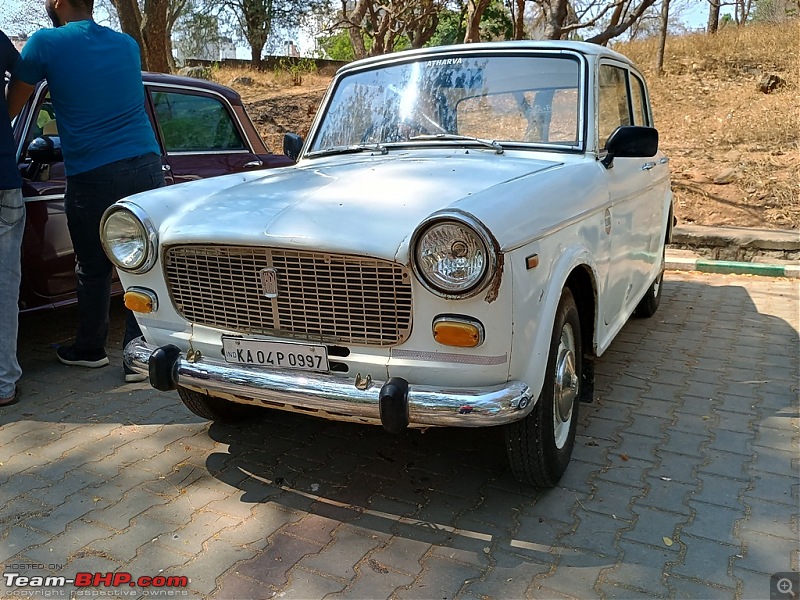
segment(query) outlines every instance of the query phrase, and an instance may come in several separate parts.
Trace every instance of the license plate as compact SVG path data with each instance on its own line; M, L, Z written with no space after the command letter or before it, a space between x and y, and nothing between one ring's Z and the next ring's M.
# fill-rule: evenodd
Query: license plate
M311 345L288 342L277 342L227 337L222 337L225 360L230 363L309 371L325 372L329 371L327 348L321 345Z

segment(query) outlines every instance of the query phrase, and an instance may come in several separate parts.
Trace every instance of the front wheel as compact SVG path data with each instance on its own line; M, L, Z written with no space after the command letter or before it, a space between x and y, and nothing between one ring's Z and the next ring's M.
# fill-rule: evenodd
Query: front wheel
M242 405L183 387L178 386L177 391L182 401L190 411L201 418L226 423L232 423L239 422L251 415L256 408L248 405Z
M550 488L555 486L563 475L570 460L574 444L578 413L583 360L580 321L576 304L570 290L566 287L562 292L556 314L550 345L543 388L538 401L532 411L526 418L506 426L505 430L506 446L512 471L519 480L539 488Z

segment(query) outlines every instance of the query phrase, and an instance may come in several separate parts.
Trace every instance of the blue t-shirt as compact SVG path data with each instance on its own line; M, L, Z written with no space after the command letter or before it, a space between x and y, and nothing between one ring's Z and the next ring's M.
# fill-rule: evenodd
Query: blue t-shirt
M75 175L123 159L160 151L144 106L144 96L139 48L132 37L99 25L91 20L72 22L57 28L39 30L25 43L14 74L22 81L32 85L43 79L47 81L57 121L67 175Z
M0 190L21 188L22 180L17 166L16 155L16 149L12 130L8 116L7 102L4 93L0 93ZM3 74L12 73L19 58L19 54L11 41L4 33L0 30L0 70Z

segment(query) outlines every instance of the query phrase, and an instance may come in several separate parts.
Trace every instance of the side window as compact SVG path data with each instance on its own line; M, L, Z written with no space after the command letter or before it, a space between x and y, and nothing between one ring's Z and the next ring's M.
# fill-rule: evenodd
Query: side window
M650 125L649 121L643 80L631 73L631 90L634 125L646 126Z
M23 149L23 153L30 143L36 138L44 135L49 136L59 136L58 131L54 108L51 103L49 92L47 92L34 112L35 116L30 122L26 135Z
M601 65L599 75L599 99L598 132L600 143L603 147L609 135L619 126L631 125L632 121L630 113L625 70L620 68L607 65Z
M223 104L215 98L185 93L153 91L151 93L156 116L163 137L166 153L232 150L242 150L246 148L233 119Z

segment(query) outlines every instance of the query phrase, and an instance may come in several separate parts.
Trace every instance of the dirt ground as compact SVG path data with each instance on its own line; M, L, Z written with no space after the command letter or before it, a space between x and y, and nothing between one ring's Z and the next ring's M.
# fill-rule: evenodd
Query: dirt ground
M615 47L642 68L648 82L655 122L660 135L660 146L670 159L676 215L679 223L718 226L756 227L776 229L800 229L800 112L797 101L800 70L800 19L789 26L733 28L713 38L700 34L671 39L667 46L667 57L664 74L655 74L651 66L654 54L651 41ZM256 126L273 152L281 152L284 132L295 132L305 137L330 80L330 74L309 74L299 82L288 77L254 77L246 86L239 83L242 75L232 72L216 79L240 92ZM759 81L768 74L778 75L782 83L768 94L759 89Z

